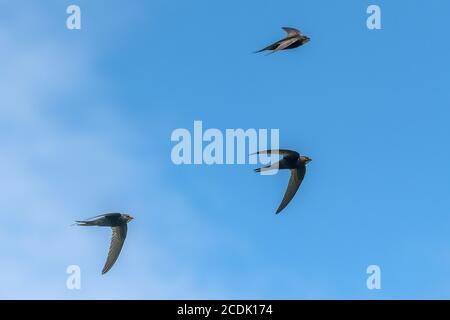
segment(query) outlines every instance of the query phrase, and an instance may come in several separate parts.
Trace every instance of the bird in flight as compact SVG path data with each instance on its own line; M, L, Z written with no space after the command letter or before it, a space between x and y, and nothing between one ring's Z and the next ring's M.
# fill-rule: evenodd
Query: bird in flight
M279 51L287 49L291 49L296 48L305 44L310 41L310 38L304 35L298 30L294 28L286 27L281 28L287 32L287 36L283 39L276 42L254 53L259 53L267 50L271 50L270 54Z
M276 212L278 214L287 206L294 196L299 188L302 182L306 172L306 165L313 160L308 157L300 155L298 152L287 150L279 149L281 150L272 150L260 151L255 154L278 154L284 157L280 161L264 167L262 168L255 169L256 172L261 172L273 170L278 169L289 169L291 172L289 183L283 199L281 203Z
M127 214L115 213L108 213L85 220L81 221L76 221L76 225L81 226L92 226L107 227L111 227L112 231L112 236L108 256L106 262L102 271L102 274L106 274L112 267L116 261L120 253L124 243L127 233L127 223L134 219L134 218Z

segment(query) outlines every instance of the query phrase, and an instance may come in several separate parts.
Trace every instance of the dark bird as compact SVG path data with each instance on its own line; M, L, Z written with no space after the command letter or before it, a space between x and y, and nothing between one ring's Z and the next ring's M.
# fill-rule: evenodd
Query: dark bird
M112 236L108 256L106 262L102 271L102 275L103 274L107 273L112 267L116 261L120 253L127 235L127 223L134 219L134 218L127 214L115 213L110 213L98 216L82 221L76 221L76 225L81 226L87 226L112 227Z
M289 183L283 199L279 207L276 212L278 214L285 208L292 199L296 193L302 182L306 172L306 165L313 160L306 156L302 156L298 153L294 151L288 150L283 150L272 150L260 151L255 154L278 154L284 156L281 160L268 166L261 168L255 169L256 172L261 172L273 170L278 169L289 169L291 172Z
M269 54L282 50L296 48L305 44L310 41L310 38L304 35L298 30L294 28L286 27L281 28L287 32L287 36L283 39L276 42L254 53L259 53L268 50L273 50Z

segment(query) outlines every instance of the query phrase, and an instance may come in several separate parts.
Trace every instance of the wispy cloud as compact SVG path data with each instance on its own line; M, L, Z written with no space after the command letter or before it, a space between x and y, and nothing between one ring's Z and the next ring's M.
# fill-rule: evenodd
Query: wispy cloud
M37 5L31 10L23 11L15 10L11 4L8 9L11 19L0 25L0 40L2 68L0 75L0 128L1 151L0 156L1 195L0 205L3 221L0 225L0 241L2 245L1 298L172 298L200 294L195 283L196 273L189 262L184 263L178 253L168 251L179 245L176 238L180 232L178 228L181 223L188 230L208 230L182 195L170 191L156 168L158 159L150 164L127 155L127 142L133 139L133 128L122 115L116 111L114 98L99 89L94 96L91 88L108 88L108 81L95 72L95 64L101 53L94 47L72 46L46 24L50 17ZM109 210L136 210L137 220L131 228L122 257L112 274L104 277L98 276L109 244L109 230L72 228L68 226L75 218L83 218ZM70 292L65 287L66 276L65 271L68 264L79 264L82 268L82 292ZM39 19L42 30L31 37L22 25L31 19ZM160 225L164 225L174 238L164 244L156 237ZM200 239L191 238L199 250L211 248L212 243L202 243ZM144 192L135 184L143 179L149 182ZM160 219L154 225L155 236L150 234L152 217ZM123 194L136 188L136 197ZM144 194L148 195L144 202L138 198ZM167 196L161 196L165 189Z

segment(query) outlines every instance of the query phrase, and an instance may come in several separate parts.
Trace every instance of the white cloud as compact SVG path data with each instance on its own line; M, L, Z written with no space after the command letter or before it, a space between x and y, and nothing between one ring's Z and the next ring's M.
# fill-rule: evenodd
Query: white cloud
M187 262L184 267L175 252L166 252L170 245L164 246L142 226L142 221L150 221L145 215L157 215L168 228L168 232L177 233L178 224L170 225L174 220L190 229L209 230L195 216L188 203L178 194L160 195L168 190L157 173L157 158L151 168L124 153L124 141L133 137L133 130L119 114L115 113L114 102L100 91L96 97L83 98L84 88L89 86L108 87L108 82L95 73L95 60L99 54L94 48L71 47L44 24L50 18L36 5L32 10L20 11L9 8L14 20L1 24L1 47L0 58L5 66L0 75L0 128L1 151L0 156L0 195L0 205L3 221L0 225L0 242L3 246L0 282L2 288L0 298L172 298L199 294L194 277L195 273ZM126 209L126 199L150 206L137 213L142 219L136 219L115 270L103 278L99 274L109 246L109 230L70 228L69 224L75 219L88 217L107 207ZM123 194L141 174L149 179L148 193L159 199L152 207L149 200L142 202ZM72 292L65 289L66 277L65 271L68 264L79 264L82 268L82 292ZM24 34L23 23L30 19L44 20L41 30ZM68 115L81 116L90 119L85 127L74 125L77 120L69 121L63 117ZM78 96L77 101L90 104L77 106L71 100ZM201 248L211 246L192 239ZM26 12L32 12L31 18Z

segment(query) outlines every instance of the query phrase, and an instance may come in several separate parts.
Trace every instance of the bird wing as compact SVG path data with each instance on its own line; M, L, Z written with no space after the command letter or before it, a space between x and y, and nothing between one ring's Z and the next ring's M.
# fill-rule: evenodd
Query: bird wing
M291 176L289 181L288 186L283 199L276 213L279 214L289 203L295 195L301 184L305 175L306 171L306 166L302 166L299 168L295 169L291 169Z
M103 214L89 218L84 220L85 221L93 220L94 219L101 217L117 217L117 218L121 216L121 213L106 213L108 214Z
M302 35L302 32L299 30L294 28L288 27L282 27L282 28L286 33L287 31L287 33L289 37L294 36Z
M112 236L108 255L107 260L102 271L102 275L103 274L107 273L112 267L116 261L120 253L124 243L127 233L127 225L125 222L123 225L116 227L112 227Z
M299 38L290 38L292 39L287 39L284 41L282 41L278 47L270 53L268 54L276 53L274 52L280 51L287 48L296 42L299 41Z
M278 154L283 156L286 157L298 158L300 155L298 152L286 149L276 149L272 150L267 150L259 151L255 153L254 153L250 155L259 154Z

